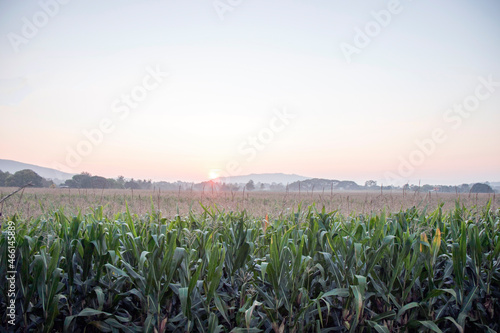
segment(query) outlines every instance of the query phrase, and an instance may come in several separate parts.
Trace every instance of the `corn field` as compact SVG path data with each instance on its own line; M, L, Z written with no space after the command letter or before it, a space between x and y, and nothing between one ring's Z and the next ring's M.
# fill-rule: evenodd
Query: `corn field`
M446 193L387 191L352 191L324 192L320 191L304 193L259 192L189 191L132 190L114 189L76 189L42 188L26 188L7 203L0 204L0 213L6 216L20 215L29 217L41 215L46 211L53 211L63 208L67 215L77 215L79 210L88 211L90 207L103 206L103 215L112 215L126 210L126 205L135 214L142 215L151 213L151 200L153 200L156 211L160 211L163 217L172 218L178 215L184 216L192 213L199 214L204 212L202 206L215 206L226 211L244 211L253 216L271 215L278 216L289 213L299 205L316 205L330 211L334 210L341 214L348 215L354 212L362 214L380 213L384 208L392 212L416 207L422 209L434 210L441 206L446 211L454 209L456 201L468 207L481 208L491 200L491 209L500 209L500 196L496 194ZM0 188L0 199L17 188Z
M452 210L444 211L441 206L434 211L412 208L393 213L377 213L344 215L336 211L329 212L315 206L298 206L292 211L278 216L253 216L244 211L236 212L224 211L216 206L202 207L203 212L168 218L162 217L151 203L150 213L139 216L128 211L114 215L104 214L102 205L91 212L68 215L61 209L25 219L16 215L3 218L0 245L0 276L7 277L10 271L15 270L15 324L9 324L9 285L5 280L0 286L1 331L38 332L68 331L73 332L437 332L497 332L500 328L500 210L494 210L489 205L473 210L459 204ZM8 252L15 238L15 269L8 269L13 262Z

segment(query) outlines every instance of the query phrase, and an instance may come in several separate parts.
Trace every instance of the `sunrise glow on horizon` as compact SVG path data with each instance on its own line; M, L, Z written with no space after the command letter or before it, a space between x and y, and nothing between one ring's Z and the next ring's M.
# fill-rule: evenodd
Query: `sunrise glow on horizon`
M284 173L320 178L402 184L406 183L457 184L478 181L500 181L500 108L500 3L492 0L468 1L349 1L243 1L225 10L215 7L213 1L84 1L0 2L0 159L8 159L78 173L86 171L96 175L172 181L199 181L255 173Z

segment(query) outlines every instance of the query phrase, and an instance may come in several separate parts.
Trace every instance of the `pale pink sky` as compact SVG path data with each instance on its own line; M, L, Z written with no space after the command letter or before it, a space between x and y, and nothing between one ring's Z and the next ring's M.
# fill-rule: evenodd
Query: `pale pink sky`
M34 2L0 3L0 148L0 157L78 173L84 171L109 177L123 176L147 179L201 181L215 175L279 172L334 179L350 179L361 183L371 178L383 183L424 182L446 184L481 181L500 181L500 70L499 3L492 0L465 2L399 1L399 7L390 13L387 1L349 2L314 0L306 2L252 0L221 14L209 2L203 3L110 0L104 3L99 1L71 2L51 11Z

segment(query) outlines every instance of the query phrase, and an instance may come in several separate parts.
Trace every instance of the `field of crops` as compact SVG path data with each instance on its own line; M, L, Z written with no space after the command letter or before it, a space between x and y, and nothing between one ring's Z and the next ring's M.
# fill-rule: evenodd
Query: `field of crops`
M202 206L216 206L225 211L245 211L253 216L278 216L289 213L300 204L304 206L315 204L319 207L324 207L328 211L338 211L344 215L380 213L384 209L391 212L395 212L415 207L422 209L433 210L442 205L444 210L454 209L456 201L470 208L481 208L491 199L491 209L500 208L500 196L496 194L447 193L412 191L342 191L334 192L326 191L304 192L245 192L191 191L187 190L179 191L103 189L26 188L0 206L0 211L6 216L20 214L26 217L38 216L48 211L63 209L69 215L78 214L79 211L88 212L90 207L103 206L105 215L113 215L118 212L124 212L127 204L131 212L140 215L149 214L152 201L163 217L173 218L177 215L184 216L192 212L203 213ZM17 188L0 188L0 199Z
M433 211L411 208L392 213L343 214L318 208L314 205L298 206L279 215L221 211L215 205L198 207L201 211L166 218L159 214L149 197L149 213L138 215L128 209L124 213L108 214L102 206L75 214L47 209L36 217L3 216L0 244L0 276L10 278L10 271L16 271L13 279L0 283L0 313L3 330L33 331L114 332L419 332L497 332L500 328L500 211L487 204L473 209L457 204L455 208L446 210L440 205ZM8 306L13 299L15 303L14 316ZM13 285L8 281L15 281L15 296L11 297Z

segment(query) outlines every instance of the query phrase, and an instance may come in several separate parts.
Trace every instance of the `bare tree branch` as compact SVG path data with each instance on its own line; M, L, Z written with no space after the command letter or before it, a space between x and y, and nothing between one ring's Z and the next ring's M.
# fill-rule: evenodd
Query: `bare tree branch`
M15 191L11 193L4 197L5 198L0 199L0 204L7 200L7 199L15 194L20 191L29 186L33 186L32 182L30 182L22 186Z

